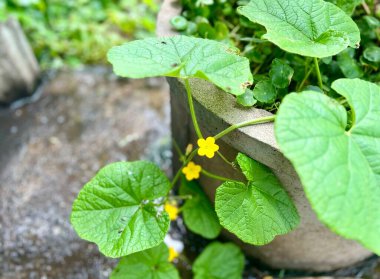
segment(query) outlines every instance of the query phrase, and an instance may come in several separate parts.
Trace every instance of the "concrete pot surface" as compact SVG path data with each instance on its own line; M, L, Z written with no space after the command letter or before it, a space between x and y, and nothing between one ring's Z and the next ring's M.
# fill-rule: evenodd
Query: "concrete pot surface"
M240 129L226 136L218 142L224 155L232 161L239 151L264 164L271 168L283 185L295 203L301 218L301 222L297 229L286 235L276 237L274 241L267 245L261 246L254 246L243 243L234 236L226 231L222 233L240 245L247 254L259 259L271 267L278 268L319 271L328 271L349 266L369 257L372 253L353 241L345 239L333 233L317 219L305 195L298 176L290 163L279 150L274 134L274 127L273 123L269 123ZM208 82L201 80L192 80L191 85L193 92L196 113L202 130L205 136L214 135L235 123L269 115L271 113L258 109L245 109L237 105L234 97L220 90ZM168 79L171 88L172 130L173 138L183 150L187 144L196 142L196 137L188 110L185 88L181 81L173 78ZM181 9L176 0L165 0L158 17L157 32L158 36L174 35L175 31L171 30L169 20L180 13ZM201 158L197 160L205 169L217 174L238 179L239 173L222 161L218 156L211 160ZM201 176L200 182L205 191L212 201L214 201L215 190L221 183ZM174 156L173 166L178 168L178 158Z

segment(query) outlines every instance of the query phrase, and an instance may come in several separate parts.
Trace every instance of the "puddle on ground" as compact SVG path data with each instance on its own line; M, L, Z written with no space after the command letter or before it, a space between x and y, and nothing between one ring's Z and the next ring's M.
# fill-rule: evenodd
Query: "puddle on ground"
M77 237L70 225L69 220L71 205L81 187L104 165L116 161L146 159L155 161L167 174L171 175L170 133L169 128L170 117L168 87L163 79L129 80L119 80L106 68L93 68L75 71L64 71L57 74L40 89L41 95L38 100L22 106L18 103L14 109L0 109L0 278L12 279L35 278L59 278L82 279L91 278L100 279L107 278L117 261L106 258L99 253L95 245L82 240ZM182 240L185 246L184 255L178 265L183 279L192 278L190 264L206 245L208 241L187 232L180 219L172 224L171 235L174 239ZM380 278L379 259L373 258L355 267L323 275L345 277ZM252 260L248 260L244 278L260 278L268 275L277 276L311 276L315 275L288 271L270 270Z

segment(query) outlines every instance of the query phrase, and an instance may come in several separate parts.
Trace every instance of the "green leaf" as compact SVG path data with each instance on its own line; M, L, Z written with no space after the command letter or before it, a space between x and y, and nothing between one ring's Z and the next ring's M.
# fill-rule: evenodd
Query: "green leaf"
M108 59L113 65L115 74L123 77L136 78L142 78L156 76L164 76L184 78L201 78L209 81L226 91L238 95L243 94L245 90L253 81L248 59L237 54L238 50L218 42L210 40L183 36L176 36L164 38L152 38L130 42L121 46L113 47L108 53Z
M152 163L143 161L136 162L120 162L111 164L100 170L94 178L83 187L73 205L71 217L71 223L80 237L86 240L96 243L103 254L109 257L120 257L156 246L162 242L169 228L169 216L162 210L162 206L155 205L154 201L167 195L170 189L170 182L158 167Z
M369 61L373 62L378 63L380 62L380 47L374 46L373 46L366 49L363 54L364 58L368 60Z
M335 55L345 49L349 46L358 48L360 40L360 32L353 20L340 9L334 5L321 0L314 0L302 1L302 3L298 0L286 0L282 1L274 0L251 0L248 5L238 8L239 13L250 19L251 21L265 26L267 33L264 37L281 48L289 52L311 57L316 57L321 58Z
M221 21L217 21L215 24L215 29L217 33L217 36L218 40L221 40L229 38L229 29L227 25L223 22Z
M186 18L182 16L174 16L170 21L171 25L177 30L179 31L183 31L187 29L188 25L188 22Z
M350 78L359 78L363 76L364 74L363 70L361 68L354 58L350 55L348 49L339 54L337 58L337 60L339 67L343 73L345 77Z
M214 3L214 1L212 0L197 0L196 5L196 6L209 5L213 5Z
M326 0L329 2L333 3L344 11L349 15L353 15L352 14L357 6L363 1L361 0Z
M241 279L244 267L244 255L236 245L229 243L223 244L218 242L214 242L209 244L206 248L196 260L193 265L194 279L209 279L213 278L218 279Z
M289 85L293 76L294 72L293 68L288 65L288 64L281 60L276 58L277 59L274 59L272 63L270 72L269 73L270 79L273 85L277 88L287 88Z
M346 98L352 110L352 127L347 131L348 122L346 109L336 101L322 94L314 92L293 93L287 96L280 107L275 124L276 137L279 145L285 156L291 161L297 172L305 189L306 194L320 220L337 233L347 238L357 240L376 253L380 255L380 127L379 123L380 115L380 87L367 81L360 80L340 79L332 84L333 89Z
M190 36L195 34L196 32L197 34L198 29L197 24L193 22L188 22L188 24L187 28L185 32L186 35Z
M188 181L183 178L180 188L180 195L190 195L193 197L187 200L182 208L183 215L185 224L191 231L204 237L204 238L211 239L215 238L219 235L221 230L221 226L218 219L214 209L208 198L199 185L196 181Z
M258 101L262 103L268 104L272 104L276 99L277 95L277 92L275 88L269 80L264 80L257 83L253 91L254 98Z
M241 95L237 96L237 103L243 106L247 107L251 107L257 103L257 101L254 97L253 91L249 89L246 89L245 93Z
M168 261L169 256L168 247L163 243L160 245L150 249L130 255L126 257L122 258L116 267L111 274L110 279L134 279L138 278L151 279L180 279L178 272L174 266Z
M297 226L299 222L299 217L296 208L276 177L269 168L255 161L243 154L239 153L237 157L237 161L248 181L247 185L240 182L225 182L217 189L215 205L217 214L222 225L224 227L246 243L257 245L263 245L272 241L275 236L285 234L289 232Z
M367 24L369 28L375 29L373 28L379 28L380 26L380 20L375 17L371 16L367 16L369 15L363 17L363 18Z
M200 38L201 37L206 39L215 40L217 36L217 33L215 29L208 23L200 22L202 23L198 23L197 27Z

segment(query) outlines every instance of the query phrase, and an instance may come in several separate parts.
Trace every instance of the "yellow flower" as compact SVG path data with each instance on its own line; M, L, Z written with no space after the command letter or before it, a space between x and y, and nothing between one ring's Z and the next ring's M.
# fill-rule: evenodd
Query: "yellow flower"
M197 165L193 162L189 162L187 166L182 169L182 173L185 174L186 179L189 181L193 180L194 179L198 179L200 176L201 169L202 169L200 165Z
M198 143L199 148L198 151L198 155L201 156L205 156L209 158L213 158L215 154L219 149L219 147L216 143L215 145L215 138L211 137L206 138L208 139L199 139L197 143Z
M175 220L178 218L179 211L178 207L174 204L169 202L166 202L164 206L164 210L168 213L170 220L174 221Z
M173 247L169 247L169 259L168 257L169 262L174 262L172 261L176 259L177 257L178 259L179 254Z

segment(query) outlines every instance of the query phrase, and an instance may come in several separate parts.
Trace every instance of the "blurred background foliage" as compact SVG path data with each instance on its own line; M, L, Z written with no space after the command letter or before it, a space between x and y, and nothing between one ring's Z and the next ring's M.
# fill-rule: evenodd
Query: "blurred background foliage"
M106 53L109 48L125 41L154 35L156 17L159 7L159 0L0 0L0 21L4 21L11 16L18 18L32 46L42 69L59 68L63 66L75 67L85 64L99 64L106 63Z

